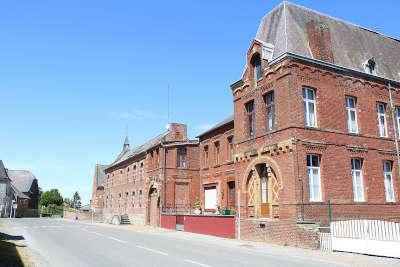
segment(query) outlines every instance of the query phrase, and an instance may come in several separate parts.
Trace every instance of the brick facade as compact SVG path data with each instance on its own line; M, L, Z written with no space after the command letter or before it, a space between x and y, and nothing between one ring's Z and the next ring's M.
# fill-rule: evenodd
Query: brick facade
M166 208L178 212L190 212L199 200L204 213L216 213L218 208L235 210L237 237L314 248L318 246L318 226L328 226L329 220L374 219L400 221L400 180L395 141L400 122L400 118L391 107L400 107L400 83L393 81L392 59L400 54L400 47L388 37L372 34L364 29L285 2L263 18L256 36L246 55L246 66L242 78L231 86L234 109L234 116L199 136L199 143L186 139L186 126L173 125L166 141L153 146L116 163L106 170L105 197L105 211L109 215L128 213L135 222L150 223L149 205ZM355 36L390 47L380 46L379 57L386 57L376 71L373 56L378 56L374 46L354 46L354 42L338 45L344 36L350 39ZM206 189L217 191L215 205L206 208ZM132 179L132 168L144 164L144 179ZM179 149L185 149L187 158L184 168L177 165ZM154 192L159 205L151 201ZM131 196L139 190L139 195ZM392 50L397 52L390 56Z
M162 208L183 211L190 210L199 194L199 183L198 142L187 139L186 125L173 123L167 132L134 149L125 148L116 161L105 170L106 177L105 182L104 219L109 222L113 216L128 214L131 223L144 224L159 225L160 212ZM178 159L178 150L186 155L179 165Z
M200 188L200 200L202 209L208 212L216 212L218 207L222 210L226 209L235 210L236 206L236 179L234 165L234 124L233 119L229 118L221 125L199 136L200 145L199 149L200 167L200 179L201 183ZM216 188L217 195L215 209L205 208L205 190L209 188Z

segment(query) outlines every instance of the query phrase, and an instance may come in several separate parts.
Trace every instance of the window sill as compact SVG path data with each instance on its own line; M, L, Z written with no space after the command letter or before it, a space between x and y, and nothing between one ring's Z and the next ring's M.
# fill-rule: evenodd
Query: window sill
M225 164L230 165L234 163L234 161L233 160L229 160L225 162L227 163Z
M203 167L202 170L209 170L209 167Z
M353 136L360 136L360 135L357 131L357 133L348 132L348 135Z
M221 166L221 164L217 164L212 167L217 168Z
M307 131L307 129L311 130L318 129L318 126L308 126L306 125L304 126Z
M322 200L309 200L309 203L312 204L323 204L326 202Z

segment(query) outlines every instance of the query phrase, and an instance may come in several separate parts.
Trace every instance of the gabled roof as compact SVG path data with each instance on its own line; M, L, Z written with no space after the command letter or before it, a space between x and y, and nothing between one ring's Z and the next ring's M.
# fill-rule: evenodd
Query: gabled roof
M291 53L313 59L315 59L312 54L307 31L307 23L313 20L322 23L329 28L331 40L331 46L333 57L333 64L339 66L357 71L364 72L364 63L369 59L373 57L377 65L376 71L376 75L391 80L400 80L400 41L396 39L345 21L287 2L284 2L263 17L260 24L256 35L256 39L262 42L274 45L274 49L272 57L272 61L277 58L286 53Z
M5 168L2 160L0 160L0 179L8 179L8 177L7 172Z
M11 180L13 185L21 192L25 193L30 191L35 180L37 181L36 177L29 171L23 170L8 170L7 172L9 177Z
M222 121L211 127L211 128L197 136L199 138L217 129L230 123L234 122L234 115L231 115Z
M160 144L168 134L170 132L168 131L165 132L151 139L142 145L138 147L131 149L126 149L121 152L113 163L105 168L106 169L113 166L117 165L122 162L128 159L129 158L134 157L141 154L154 147Z
M14 193L14 197L15 196L19 198L30 199L30 197L29 197L23 193L12 183L11 182L11 187Z

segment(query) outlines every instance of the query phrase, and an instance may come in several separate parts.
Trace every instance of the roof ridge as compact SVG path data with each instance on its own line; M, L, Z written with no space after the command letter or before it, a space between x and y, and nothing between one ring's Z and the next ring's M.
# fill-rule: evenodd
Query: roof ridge
M392 39L398 42L400 42L400 36L399 39L395 37L387 35L388 34L381 33L375 30L373 30L355 23L348 21L347 20L332 16L316 10L297 4L287 1L283 1L278 7L284 3L288 4L307 11L312 12L321 16L338 21L358 28L369 31L387 38ZM276 8L272 9L275 10ZM271 13L270 11L268 14ZM284 15L287 16L287 14ZM263 18L264 19L265 15Z

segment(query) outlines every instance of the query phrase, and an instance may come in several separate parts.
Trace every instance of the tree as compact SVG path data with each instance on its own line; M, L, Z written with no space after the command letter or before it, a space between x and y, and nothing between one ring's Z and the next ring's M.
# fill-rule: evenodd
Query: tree
M72 200L69 198L64 198L64 206L69 207L69 208L72 207Z
M40 205L42 206L46 206L46 207L52 204L58 206L63 204L63 199L61 195L58 190L59 189L51 189L51 190L43 192L40 197Z
M79 191L76 191L73 196L72 202L75 209L79 209L81 206L81 198L78 192Z

